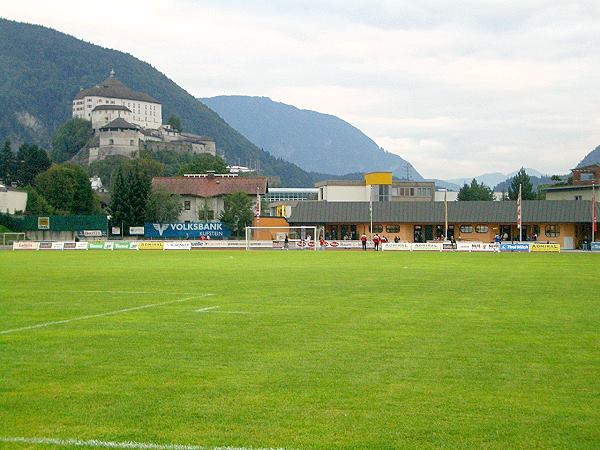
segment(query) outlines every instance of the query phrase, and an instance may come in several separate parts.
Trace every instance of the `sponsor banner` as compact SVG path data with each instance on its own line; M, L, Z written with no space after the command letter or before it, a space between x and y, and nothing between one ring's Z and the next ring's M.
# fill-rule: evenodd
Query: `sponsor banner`
M425 243L413 243L412 246L412 250L415 251L442 251L443 249L443 243L441 242L427 242Z
M76 242L76 245L75 250L88 250L88 243L86 242Z
M497 250L497 245L488 243L474 242L475 243L471 243L471 251L474 252L493 252Z
M51 249L54 250L63 250L64 248L64 242L52 242Z
M600 251L600 242L592 242L591 245L591 251Z
M38 248L40 250L51 250L52 248L52 242L40 242Z
M111 234L114 235L120 235L121 233L121 228L119 227L112 227L111 230Z
M529 252L530 250L529 244L525 243L501 243L500 246L500 250L503 252Z
M139 235L143 236L145 232L145 228L142 226L139 226L135 227L129 227L129 235Z
M97 242L91 241L93 242L88 242L88 249L91 250L101 250L105 249L105 242L101 241L95 241Z
M128 241L115 241L113 245L113 250L129 250L130 248L130 242Z
M400 242L396 243L383 243L382 246L382 250L385 251L411 251L411 243L405 242Z
M471 252L472 250L472 248L471 243L467 242L457 242L456 245L456 251Z
M101 237L105 235L107 233L100 230L84 230L76 232L79 236L88 237Z
M13 243L13 250L38 250L39 246L39 242L25 241L16 241L14 242Z
M168 241L164 242L164 250L191 250L191 242L187 241Z
M164 242L160 241L144 241L138 243L138 249L141 250L163 250L164 248Z
M242 240L204 240L202 241L190 241L192 251L205 248L246 248L246 242ZM273 244L273 241L251 241L250 246L254 248L257 247L267 247L271 248Z
M112 241L108 241L104 243L104 249L107 250L113 250L113 243Z
M132 250L138 250L139 248L139 244L136 240L135 242L130 242L129 249Z
M63 250L75 250L76 248L76 242L64 242L63 245Z
M144 237L165 238L192 238L196 239L202 236L213 238L218 238L229 237L231 234L231 230L224 226L222 222L181 222L177 223L168 223L164 224L154 223L146 223L144 227Z
M273 241L272 242L272 248L277 249L283 249L284 247L284 242L275 240Z
M38 217L38 230L49 230L50 228L50 221L49 217Z
M533 252L560 252L560 246L561 245L557 244L532 243L530 246L530 251Z

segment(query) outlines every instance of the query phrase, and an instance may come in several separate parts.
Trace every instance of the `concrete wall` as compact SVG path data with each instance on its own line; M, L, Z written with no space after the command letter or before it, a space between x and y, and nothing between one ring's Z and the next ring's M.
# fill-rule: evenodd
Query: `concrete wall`
M345 186L327 185L321 187L323 198L319 198L319 200L323 200L331 202L360 201L369 201L370 188L364 185L354 186Z
M97 130L103 126L118 118L122 118L128 122L133 124L132 117L132 113L128 111L120 110L101 110L97 111L93 111L91 115L92 129Z
M589 188L582 188L580 189L551 190L546 191L546 200L576 200L576 196L581 196L581 200L587 200L591 201L592 197L592 190ZM596 193L598 199L600 196L600 186Z
M180 196L184 206L186 201L190 201L190 210L183 209L179 217L179 221L189 221L194 222L201 221L199 218L199 213L204 210L204 203L206 202L208 209L214 211L214 219L218 220L222 211L223 211L224 206L222 197L216 197L206 198L194 196Z
M26 208L28 195L27 192L15 191L0 191L0 213L14 214L19 211L24 212Z

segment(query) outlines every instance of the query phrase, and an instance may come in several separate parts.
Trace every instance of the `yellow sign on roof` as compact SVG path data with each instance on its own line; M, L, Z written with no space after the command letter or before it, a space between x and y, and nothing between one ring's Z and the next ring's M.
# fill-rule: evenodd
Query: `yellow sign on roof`
M365 181L365 185L392 185L392 172L371 172L364 175Z

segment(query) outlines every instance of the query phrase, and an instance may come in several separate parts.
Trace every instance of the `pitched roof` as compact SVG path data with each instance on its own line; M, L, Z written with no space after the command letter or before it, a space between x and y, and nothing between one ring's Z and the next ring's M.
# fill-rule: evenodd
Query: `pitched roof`
M100 127L100 130L109 129L132 129L136 130L139 129L139 126L132 124L128 122L124 119L120 117L118 118L117 118L105 125Z
M112 74L103 82L101 84L88 89L82 89L76 94L75 99L81 99L88 96L95 96L111 98L116 98L147 102L161 104L157 100L145 93L134 91L126 86Z
M268 187L266 177L216 177L197 178L189 177L157 177L152 179L152 187L162 187L170 192L182 195L189 195L203 197L212 197L240 192L243 192L250 195L256 195L257 189L261 195L266 193Z
M118 110L131 112L131 110L125 106L121 105L112 105L106 104L104 105L99 105L95 107L92 111L113 110Z
M289 222L295 224L336 223L365 223L369 221L369 202L345 202L301 201L292 211ZM522 210L524 223L582 223L591 222L591 201L549 200L523 201ZM444 202L373 202L373 220L378 223L444 223ZM466 201L466 202L448 202L448 221L454 223L516 223L517 207L515 201Z

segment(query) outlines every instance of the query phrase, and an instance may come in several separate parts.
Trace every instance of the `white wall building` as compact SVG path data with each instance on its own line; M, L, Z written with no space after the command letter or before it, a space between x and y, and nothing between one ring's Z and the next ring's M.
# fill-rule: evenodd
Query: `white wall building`
M102 106L121 106L127 108L130 114L126 120L143 128L150 129L158 129L162 124L162 106L158 101L147 94L135 91L129 88L116 78L114 71L111 71L110 76L102 83L91 88L80 90L73 101L72 117L93 121L94 124L93 116L94 111L98 112L97 107ZM112 121L115 117L111 119L104 121L103 125ZM96 121L102 115L96 117Z
M27 192L9 190L2 184L0 184L0 213L14 214L17 212L24 212L26 208L28 195Z

